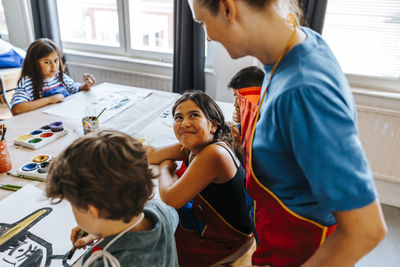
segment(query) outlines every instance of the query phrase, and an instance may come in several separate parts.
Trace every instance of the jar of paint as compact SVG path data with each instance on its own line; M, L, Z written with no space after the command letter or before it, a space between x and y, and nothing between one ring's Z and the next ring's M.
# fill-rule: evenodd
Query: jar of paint
M4 173L10 170L12 167L10 156L7 146L6 140L2 140L4 141L0 141L0 173Z
M82 117L82 121L83 131L85 135L91 132L93 132L99 129L99 122L96 118L95 116L87 116L83 118Z

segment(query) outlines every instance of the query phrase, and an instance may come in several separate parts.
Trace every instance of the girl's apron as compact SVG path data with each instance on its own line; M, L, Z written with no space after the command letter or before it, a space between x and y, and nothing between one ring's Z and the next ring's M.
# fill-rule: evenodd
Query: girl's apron
M243 149L243 166L246 172L246 173L250 173L249 165L247 164L249 161L249 141L251 140L252 128L254 124L257 111L257 104L260 97L261 87L250 87L246 88L238 89L237 94L238 103L239 105L240 115L241 137Z
M221 263L230 262L236 259L230 257L243 246L248 245L248 241L252 241L252 236L241 232L228 223L203 197L200 193L193 200L193 202L179 210L180 222L175 233L176 244L177 246L179 266L184 267L200 267L211 266L217 263ZM179 177L185 172L186 166L184 161L181 168L176 172Z
M283 203L279 198L261 183L254 173L252 162L252 146L256 123L259 117L259 113L271 80L273 74L282 58L293 44L296 37L296 24L293 22L295 29L289 41L285 50L276 61L271 71L270 77L257 110L249 101L242 102L246 105L250 107L250 111L241 110L242 118L249 118L253 121L253 125L252 129L247 129L251 134L244 133L244 148L247 147L248 153L246 153L246 186L247 192L254 200L254 221L253 221L257 243L257 248L252 257L252 263L256 265L270 265L274 267L295 267L299 266L306 261L335 229L336 225L328 227L319 224L313 221L303 217L293 212L287 207Z

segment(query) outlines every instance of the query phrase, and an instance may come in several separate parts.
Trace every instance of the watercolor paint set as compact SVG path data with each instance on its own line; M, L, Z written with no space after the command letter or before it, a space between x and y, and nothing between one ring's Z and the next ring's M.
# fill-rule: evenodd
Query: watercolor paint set
M19 136L14 139L14 144L24 146L32 149L36 149L41 147L67 134L69 129L64 128L62 122L58 121L59 122L54 122L43 126L28 133Z
M16 173L18 176L25 177L37 178L42 179L46 179L48 171L52 157L51 155L40 154L35 156L28 162L27 162L18 169L17 169Z

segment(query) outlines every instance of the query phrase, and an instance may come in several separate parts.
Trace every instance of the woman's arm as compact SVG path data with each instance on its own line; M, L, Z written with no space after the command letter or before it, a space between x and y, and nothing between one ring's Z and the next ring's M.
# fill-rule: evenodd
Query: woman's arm
M302 267L310 267L314 266L322 267L326 266L333 267L337 266L339 267L354 266L355 263L370 251L384 238L387 230L378 199L371 204L361 208L348 211L338 212L334 212L334 216L337 222L337 228L333 234L327 238L326 242L316 251L312 257L303 264Z
M193 160L185 172L180 178L176 180L173 174L175 167L170 161L163 162L160 166L159 189L161 199L167 204L177 209L183 206L192 199L211 183L214 182L226 182L234 176L237 170L235 165L228 153L225 149L216 145L209 145L200 152Z
M186 158L186 154L185 153L182 149L182 145L178 143L177 144L161 147L156 148L152 146L146 146L146 152L149 164L159 164L164 161L167 160L172 160L181 161L185 159Z
M14 115L34 110L50 104L61 102L63 101L65 97L61 94L56 94L49 97L44 97L36 100L23 102L15 105L12 109L12 112Z

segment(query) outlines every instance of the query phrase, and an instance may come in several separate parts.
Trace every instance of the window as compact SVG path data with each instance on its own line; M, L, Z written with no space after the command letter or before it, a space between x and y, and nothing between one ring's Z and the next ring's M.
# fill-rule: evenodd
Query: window
M61 37L65 48L102 52L110 54L130 56L170 62L172 60L173 44L173 0L57 0Z
M129 0L130 27L130 35L131 37L130 48L136 50L145 50L169 53L173 52L173 0Z
M324 39L328 42L344 71L348 75L350 82L352 77L357 80L359 85L369 87L375 82L375 84L371 86L384 88L386 83L388 89L396 89L400 90L400 0L387 0L383 1L375 0L329 0L323 33Z
M4 39L8 40L8 31L5 16L3 5L1 0L0 2L0 36L3 40Z

